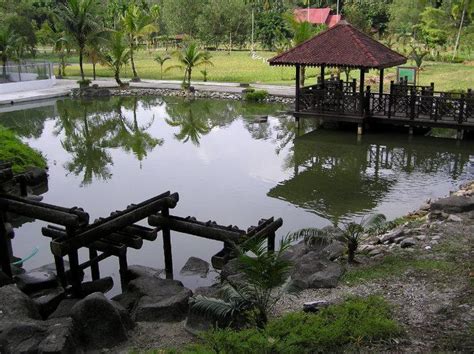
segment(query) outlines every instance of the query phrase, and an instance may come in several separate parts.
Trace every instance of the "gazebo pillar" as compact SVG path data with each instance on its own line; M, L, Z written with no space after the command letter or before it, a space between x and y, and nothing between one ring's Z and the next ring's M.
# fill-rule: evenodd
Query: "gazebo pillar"
M325 76L325 65L321 65L321 88L323 88L324 90L325 86L324 78Z
M365 70L364 68L360 68L360 81L359 85L360 101L360 107L361 115L365 114L364 113L364 94L365 76Z
M296 64L296 76L295 95L295 111L299 113L300 107L299 103L300 99L300 65L298 64Z
M384 74L384 70L382 67L379 72L379 94L382 94L383 92L383 88Z

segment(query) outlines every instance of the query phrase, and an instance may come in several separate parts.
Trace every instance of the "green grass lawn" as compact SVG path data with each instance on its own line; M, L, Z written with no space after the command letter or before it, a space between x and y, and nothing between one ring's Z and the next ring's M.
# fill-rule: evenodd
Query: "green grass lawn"
M293 85L295 78L295 69L291 67L270 67L265 60L274 56L275 52L261 51L257 52L258 58L252 58L247 51L235 51L230 53L223 51L212 51L212 57L213 67L207 67L208 81L225 82L266 83L271 84ZM434 62L426 62L420 75L420 83L425 86L435 81L435 89L441 91L459 89L465 90L474 86L474 64L457 64ZM165 51L152 51L142 50L136 53L136 65L139 76L143 79L160 79L160 65L153 60L157 53L164 55ZM72 64L66 70L67 75L75 77L79 76L78 56L71 56L67 61ZM173 69L163 74L163 80L182 80L183 72L178 69ZM112 71L108 68L98 65L96 74L100 77L112 77ZM315 82L315 78L320 70L316 68L309 68L307 72L307 84ZM386 88L388 88L390 80L395 80L395 69L388 69L386 73ZM50 53L44 52L38 55L38 59L58 61L56 57ZM200 81L204 79L200 71L205 68L201 67L193 70L193 80ZM129 66L123 69L122 77L131 78L131 70ZM378 71L372 69L366 77L369 81L371 77L378 78ZM86 63L85 70L87 76L92 76L92 64ZM164 68L178 64L174 57L165 63ZM360 72L353 70L352 76L357 79ZM378 84L373 84L375 89Z

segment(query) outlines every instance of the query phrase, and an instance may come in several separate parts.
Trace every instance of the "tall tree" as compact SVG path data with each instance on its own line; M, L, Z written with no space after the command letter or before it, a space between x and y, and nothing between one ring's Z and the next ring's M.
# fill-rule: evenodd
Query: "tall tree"
M81 77L84 82L85 79L83 64L84 53L86 46L92 38L96 38L99 33L103 31L99 21L95 14L97 6L96 0L66 0L66 2L59 5L58 14L58 18L61 22L64 29L69 35L78 49L79 53L79 61Z
M458 0L453 3L452 8L452 13L454 17L459 17L459 13L461 13L461 19L460 17L459 27L457 32L455 44L453 52L453 60L455 59L456 55L459 45L462 29L465 21L466 16L471 17L474 12L474 0Z
M127 9L122 19L123 29L126 34L127 34L130 47L130 59L132 67L133 75L132 81L140 81L135 65L134 58L134 52L138 47L138 41L144 36L156 30L155 19L134 3L132 3Z
M178 68L184 70L184 74L183 83L185 87L190 87L191 83L192 72L195 67L206 65L213 65L210 59L211 57L208 52L200 51L195 43L191 43L186 47L176 53L176 56L179 63L178 65L170 66L167 70Z
M119 86L123 86L123 82L121 81L120 76L121 68L129 62L130 58L130 50L129 45L124 37L124 34L120 31L113 32L107 44L106 52L102 54L102 61L111 68L114 72L114 77L116 81Z
M16 49L18 37L16 33L7 27L2 27L0 30L0 56L2 63L2 74L3 80L7 80L6 67L7 61L13 57Z

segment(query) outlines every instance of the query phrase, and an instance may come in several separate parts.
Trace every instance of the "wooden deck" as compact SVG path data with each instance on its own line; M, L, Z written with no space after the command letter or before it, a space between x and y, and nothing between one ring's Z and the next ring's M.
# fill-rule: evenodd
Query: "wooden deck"
M474 130L474 93L469 89L467 93L435 92L433 86L416 86L392 84L390 88L390 93L370 93L370 87L362 94L356 91L353 85L341 85L327 86L323 88L317 85L302 88L298 97L294 116L298 118L320 118L340 122L349 122L361 124L366 123L375 123L416 127L437 127L450 128L467 131Z

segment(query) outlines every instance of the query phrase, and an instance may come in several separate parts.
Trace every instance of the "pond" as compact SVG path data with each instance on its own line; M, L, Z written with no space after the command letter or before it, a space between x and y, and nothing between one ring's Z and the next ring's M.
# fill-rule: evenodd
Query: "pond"
M381 211L391 220L417 208L427 199L443 196L465 181L474 178L474 143L397 134L370 133L358 140L353 131L314 130L313 121L305 121L298 131L292 117L284 113L287 107L281 105L259 104L217 100L197 100L191 102L176 98L144 97L114 98L88 101L68 99L36 103L25 107L17 106L0 113L0 124L13 129L32 146L45 153L49 166L49 190L43 194L43 201L68 207L80 206L90 214L92 220L169 190L180 194L180 201L171 214L182 216L194 216L201 221L214 220L223 225L231 224L246 228L257 223L260 218L274 216L283 218L284 224L278 233L278 238L301 227L319 227ZM221 249L222 244L172 232L174 275L190 288L208 285L214 278L214 273L205 278L180 276L178 272L191 255L207 261ZM15 256L24 257L37 247L39 253L24 265L28 269L52 262L48 239L40 234L41 222L28 222L17 229L13 245ZM141 250L129 252L129 263L164 268L162 243L159 237L155 242L145 242ZM113 258L101 263L101 275L112 275L118 285L118 261ZM258 116L268 116L268 122L256 123Z

